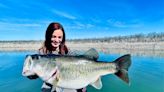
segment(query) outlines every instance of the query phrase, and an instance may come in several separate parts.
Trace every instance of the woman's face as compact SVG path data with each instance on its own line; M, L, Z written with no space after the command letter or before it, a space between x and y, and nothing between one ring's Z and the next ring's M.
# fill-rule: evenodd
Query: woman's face
M61 43L63 38L63 33L61 29L58 29L54 31L52 35L51 41L51 45L56 48L57 46L58 48Z

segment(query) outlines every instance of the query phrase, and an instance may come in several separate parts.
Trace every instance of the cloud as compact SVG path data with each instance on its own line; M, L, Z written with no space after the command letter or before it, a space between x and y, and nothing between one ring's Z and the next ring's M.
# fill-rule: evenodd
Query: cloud
M127 28L131 27L132 28L140 27L144 24L142 24L138 21L136 20L132 20L129 22L125 21L127 22L123 21L120 21L115 19L108 19L107 22L109 25L120 28Z
M92 24L87 23L75 22L76 26L88 28L94 27L94 25Z
M88 23L83 23L75 21L74 22L73 24L66 25L65 28L71 30L84 30L89 29L94 27L95 25Z
M101 20L96 18L91 18L91 21L95 23L101 23Z
M23 31L30 31L31 28L31 30L35 29L42 28L42 24L36 23L22 23L8 22L0 22L0 27L2 31L12 31L10 30L16 31L20 31L18 30Z
M53 14L54 12L55 14L66 18L69 19L75 20L76 18L76 17L72 15L65 12L56 10L52 10Z

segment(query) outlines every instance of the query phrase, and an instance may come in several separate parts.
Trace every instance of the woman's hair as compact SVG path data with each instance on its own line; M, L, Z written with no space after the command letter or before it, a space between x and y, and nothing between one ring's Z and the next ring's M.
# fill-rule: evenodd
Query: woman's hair
M52 53L53 49L52 44L51 46L51 41L52 35L55 30L61 29L63 33L63 38L61 44L59 46L59 54L67 54L68 52L67 46L65 45L65 41L66 37L65 36L65 32L63 26L59 23L50 23L46 31L45 40L44 45L46 48L46 52L44 53Z

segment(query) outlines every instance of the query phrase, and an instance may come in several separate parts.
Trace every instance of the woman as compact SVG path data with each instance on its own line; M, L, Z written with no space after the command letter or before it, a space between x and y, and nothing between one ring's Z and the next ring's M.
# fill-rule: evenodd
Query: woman
M47 29L46 32L44 45L39 49L39 53L42 54L59 54L64 55L68 53L68 49L66 45L65 44L65 34L63 26L59 23L50 23L50 24ZM47 83L44 83L42 87L42 92L51 92L52 89L52 85ZM82 89L78 89L77 92L86 92L86 89L84 88ZM76 91L74 90L72 90L72 92Z
M39 49L39 53L42 54L53 54L51 53L55 54L53 53L57 54L61 54L63 55L68 53L68 50L66 45L65 44L65 33L63 28L61 24L57 23L51 23L48 27L46 31L44 46L43 46Z

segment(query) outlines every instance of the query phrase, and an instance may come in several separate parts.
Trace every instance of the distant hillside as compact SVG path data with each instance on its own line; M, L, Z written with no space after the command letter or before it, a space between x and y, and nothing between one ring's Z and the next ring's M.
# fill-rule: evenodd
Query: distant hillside
M109 43L114 42L163 42L164 40L164 32L159 33L153 32L154 33L143 34L143 33L131 35L125 36L119 36L111 37L97 38L93 38L77 39L67 39L68 42L111 42ZM17 43L33 43L40 42L38 43L43 42L45 41L41 40L24 40L10 41L6 41L0 40L0 43L12 43L10 42L14 43L12 42Z
M68 48L70 52L79 51L85 51L91 48L95 48L96 49L100 52L108 53L108 54L112 53L121 54L126 54L128 53L134 55L140 55L157 56L164 57L164 33L151 33L147 34L138 34L127 36L108 37L102 38L84 39L79 39L67 40L66 43ZM19 40L21 41L0 41L0 52L7 51L35 51L37 52L39 48L43 45L44 41L42 40L34 41L36 40L25 41Z
M164 41L164 32L159 33L153 32L155 33L141 34L143 33L131 35L126 36L122 36L110 37L99 38L85 39L75 39L69 40L67 41L74 42L159 42Z

